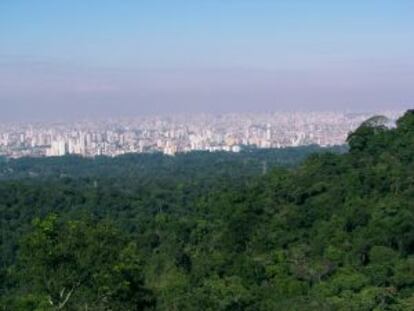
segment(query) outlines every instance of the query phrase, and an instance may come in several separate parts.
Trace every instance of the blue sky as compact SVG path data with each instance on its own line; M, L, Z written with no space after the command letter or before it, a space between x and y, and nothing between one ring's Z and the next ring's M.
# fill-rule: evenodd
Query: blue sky
M193 111L241 111L291 109L323 110L334 109L374 109L409 106L414 100L414 13L414 0L354 0L340 1L318 0L127 0L65 0L59 1L1 0L0 5L0 107L8 118L18 118L22 111L34 116L56 117L73 113L74 117L92 114L130 114Z

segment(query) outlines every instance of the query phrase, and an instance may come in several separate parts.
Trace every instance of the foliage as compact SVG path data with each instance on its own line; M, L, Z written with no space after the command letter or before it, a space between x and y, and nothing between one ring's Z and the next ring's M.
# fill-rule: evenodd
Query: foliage
M218 310L228 311L307 310L388 310L393 311L414 310L414 113L408 112L397 123L395 128L384 127L382 123L366 123L349 136L350 149L348 153L320 152L309 155L298 167L288 160L279 162L273 158L274 153L256 154L252 151L238 155L196 153L172 158L156 154L141 157L128 156L111 160L51 159L52 163L30 159L4 164L3 180L0 184L0 208L2 239L0 310L48 310L61 304L64 310L102 310ZM262 161L270 163L268 172L264 175ZM27 178L30 171L38 176Z

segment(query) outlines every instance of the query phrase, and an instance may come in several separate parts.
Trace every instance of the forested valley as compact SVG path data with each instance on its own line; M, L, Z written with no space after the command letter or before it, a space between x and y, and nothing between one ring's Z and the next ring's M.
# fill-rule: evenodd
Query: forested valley
M93 310L219 311L328 310L348 311L383 310L397 311L414 310L414 112L408 111L392 129L377 122L366 122L348 137L348 147L322 148L315 146L271 150L247 149L237 154L195 152L172 157L159 154L129 155L112 158L98 157L94 159L71 157L36 159L0 160L0 223L1 227L0 262L0 311Z

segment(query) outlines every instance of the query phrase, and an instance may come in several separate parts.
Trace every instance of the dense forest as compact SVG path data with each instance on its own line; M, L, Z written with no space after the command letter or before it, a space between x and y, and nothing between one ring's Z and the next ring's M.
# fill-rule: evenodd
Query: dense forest
M0 158L0 180L20 179L29 178L44 179L68 177L76 178L83 177L113 177L123 179L127 178L154 179L156 174L162 179L178 175L184 178L202 179L209 176L216 177L221 174L241 174L246 177L254 175L275 166L280 166L291 168L296 166L311 154L325 152L343 153L347 151L347 146L338 146L326 148L322 148L316 145L299 147L291 147L280 149L261 149L246 146L238 153L219 151L215 152L197 151L186 153L180 153L175 156L170 156L159 153L127 154L113 158L105 156L99 156L92 158L84 158L76 155L61 157L8 159ZM202 174L204 178L199 178L198 174Z
M1 223L0 294L0 310L78 310L235 311L310 310L383 310L402 311L414 309L414 112L408 111L393 129L372 120L363 124L348 137L349 148L334 148L327 150L315 146L277 150L246 150L238 154L197 152L170 157L158 154L89 159L73 157L0 161L0 219Z

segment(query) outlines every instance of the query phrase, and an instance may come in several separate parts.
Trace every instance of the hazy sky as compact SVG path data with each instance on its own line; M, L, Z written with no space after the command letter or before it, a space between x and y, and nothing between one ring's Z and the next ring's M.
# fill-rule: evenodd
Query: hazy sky
M342 1L320 0L78 0L0 0L0 120L40 119L122 115L149 113L303 110L369 110L414 106L414 0L350 0Z

